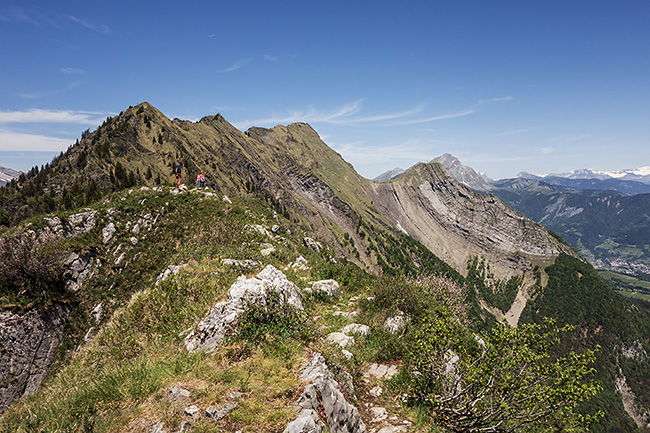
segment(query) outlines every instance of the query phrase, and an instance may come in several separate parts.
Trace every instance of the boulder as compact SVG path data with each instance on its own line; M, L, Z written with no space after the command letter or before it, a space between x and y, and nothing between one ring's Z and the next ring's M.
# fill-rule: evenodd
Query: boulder
M369 368L363 375L364 377L369 378L373 377L379 379L390 379L396 375L399 371L398 365L389 365L372 363Z
M402 330L406 325L406 320L404 315L401 311L396 316L390 317L386 319L383 326L386 330L392 334L396 334Z
M169 400L172 401L179 399L185 398L189 398L190 396L190 392L184 388L178 387L177 388L176 386L169 389L168 396Z
M206 415L216 421L217 421L223 418L239 406L237 403L230 402L225 404L220 408L214 407L216 406L211 406L206 409Z
M166 268L157 278L156 282L156 286L170 277L170 276L178 274L181 268L188 266L187 264L182 264L184 265L171 265Z
M322 293L330 297L337 297L340 293L340 287L337 281L331 279L326 280L315 281L312 285L312 291L315 293Z
M209 352L215 350L223 341L227 333L235 329L238 315L243 312L246 302L264 302L267 291L272 290L278 292L283 300L298 310L303 310L300 292L297 286L288 280L284 274L271 265L267 265L257 276L249 278L241 276L233 283L228 292L228 299L216 304L211 311L185 339L185 348L190 352L205 351Z
M95 256L95 251L91 251L81 256L75 253L70 254L64 264L66 268L64 272L65 284L65 289L70 292L76 292L81 288L84 282L91 274L93 267Z
M321 248L317 242L312 238L308 237L304 237L303 240L305 246L318 253L320 253L320 248Z
M104 245L108 244L116 231L116 229L115 224L111 222L107 226L102 229L102 241Z
M196 405L192 405L184 409L184 413L194 419L198 418L200 415L200 410Z
M348 335L355 334L362 335L364 336L368 334L370 330L370 327L366 325L359 324L353 323L354 324L349 324L344 327L342 331L344 334Z
M326 342L337 345L342 348L344 348L354 344L354 337L349 336L341 332L334 332L327 335Z

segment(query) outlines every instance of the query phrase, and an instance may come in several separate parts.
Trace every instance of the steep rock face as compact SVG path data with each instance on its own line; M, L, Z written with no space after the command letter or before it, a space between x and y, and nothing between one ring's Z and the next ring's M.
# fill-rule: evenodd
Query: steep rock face
M0 312L0 412L4 412L9 405L18 398L33 394L39 390L49 368L54 360L57 349L61 341L67 316L69 311L65 306L58 304L41 314L35 308L23 314L16 314L8 310Z
M525 273L525 283L531 284L533 265L547 266L551 264L562 251L575 255L571 248L557 241L540 225L514 211L490 194L477 194L448 175L441 165L421 163L415 166L405 175L389 183L375 184L374 203L378 210L393 222L400 225L411 236L421 242L437 255L462 273L466 272L465 265L471 256L487 257L491 268L497 278L505 278Z

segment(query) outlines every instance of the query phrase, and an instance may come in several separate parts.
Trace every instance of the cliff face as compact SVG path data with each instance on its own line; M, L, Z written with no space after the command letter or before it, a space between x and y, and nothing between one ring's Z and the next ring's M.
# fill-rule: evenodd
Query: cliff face
M465 275L467 262L472 256L485 257L495 278L506 279L516 275L523 275L523 283L509 312L492 311L500 318L505 317L512 325L516 324L522 311L531 295L529 290L535 282L534 266L543 268L553 263L558 255L563 252L577 257L574 250L556 239L540 225L514 211L490 194L477 194L451 177L440 164L421 163L413 167L403 176L391 182L374 185L374 202L379 212L460 272Z
M22 314L15 314L8 310L0 312L0 413L4 411L12 402L21 397L31 395L38 391L47 374L47 370L53 363L57 349L63 336L64 328L69 311L65 306L58 304L42 313L35 309L30 310Z
M405 176L388 183L375 185L375 204L381 213L395 223L399 223L410 235L428 247L431 251L463 273L468 258L473 255L487 257L496 277L502 278L530 271L534 265L547 266L562 252L575 255L571 248L559 242L540 225L514 211L490 194L478 194L451 178L439 164L421 164L414 166Z

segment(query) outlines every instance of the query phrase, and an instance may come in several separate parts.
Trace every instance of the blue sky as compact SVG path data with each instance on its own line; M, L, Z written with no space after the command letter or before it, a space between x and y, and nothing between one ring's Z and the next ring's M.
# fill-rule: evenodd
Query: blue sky
M0 1L0 165L23 170L45 163L76 140L84 129L95 129L105 118L146 100L170 117L193 120L219 112L238 129L306 121L362 175L371 178L398 166L403 168L451 152L464 163L495 178L514 177L520 170L540 174L582 168L616 170L650 165L650 1L636 1L528 1L330 1L326 2L218 1Z

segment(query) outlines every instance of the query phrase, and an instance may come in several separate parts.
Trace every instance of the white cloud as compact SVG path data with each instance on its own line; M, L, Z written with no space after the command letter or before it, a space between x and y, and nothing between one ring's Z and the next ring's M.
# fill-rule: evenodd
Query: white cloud
M224 72L231 72L237 70L241 68L250 62L250 60L246 59L244 60L240 60L236 62L228 68L223 71Z
M574 134L576 135L568 134L563 134L565 135L556 136L549 139L550 142L573 142L582 141L587 139L590 138L590 134Z
M364 165L390 162L397 166L397 161L426 161L432 158L430 150L428 146L424 145L422 141L416 139L408 140L396 145L370 146L366 146L364 142L360 141L349 143L331 144L332 148L341 154L346 161L350 161L354 165Z
M60 72L67 75L82 75L86 73L87 72L83 69L77 68L62 68L61 67Z
M408 125L422 123L426 123L434 121L451 119L455 118L462 117L475 113L477 111L474 109L468 109L463 111L455 113L443 114L425 118L410 120L405 120L398 123L400 125Z
M493 136L497 137L503 136L514 135L524 133L530 131L530 128L526 128L524 129L520 129L502 132L503 133L498 133Z
M34 134L28 134L9 131L0 129L0 151L64 151L75 141L70 139L65 139Z
M312 106L305 110L291 110L287 115L275 115L268 118L238 122L234 124L237 128L244 129L253 126L274 126L278 124L286 124L296 122L319 123L341 123L337 121L355 114L360 111L362 100L358 100L344 105L339 108L332 111L318 111Z
M278 58L267 54L263 56L264 59L270 62L275 62L279 59Z
M555 149L551 147L542 147L544 148L540 148L540 153L545 155L548 154L553 153Z
M68 15L68 18L78 24L88 29L99 33L106 34L112 33L110 27L106 25L96 24L83 19L81 19L71 15Z
M25 111L0 111L0 123L67 123L89 125L96 125L102 122L100 117L102 113L77 111L55 110L33 109Z

